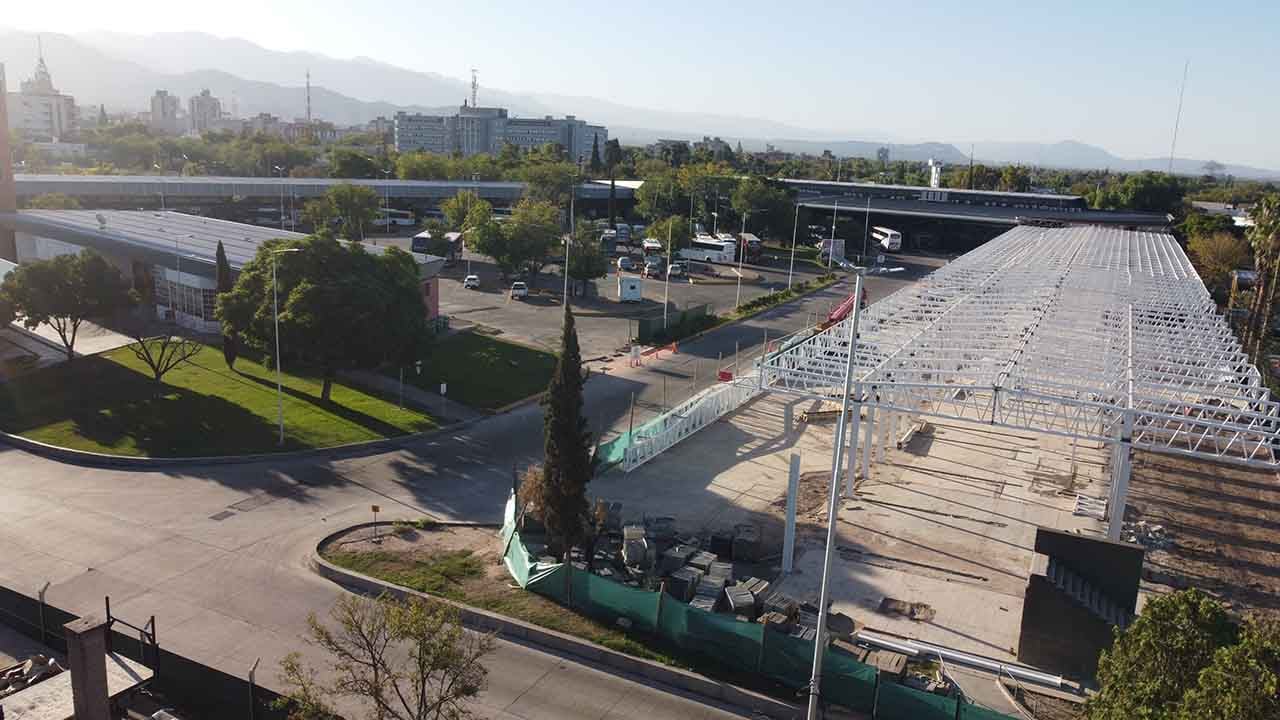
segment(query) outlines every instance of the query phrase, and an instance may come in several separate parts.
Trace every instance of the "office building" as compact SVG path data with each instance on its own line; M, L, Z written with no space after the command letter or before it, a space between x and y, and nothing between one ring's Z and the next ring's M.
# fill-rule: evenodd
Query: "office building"
M208 89L203 89L199 95L193 96L189 99L188 107L189 119L189 129L196 134L218 129L221 125L222 115L221 103L218 98L212 96Z
M181 133L181 127L179 123L179 111L180 103L179 98L164 90L156 90L150 101L149 127L157 133L174 135Z
M74 134L78 129L78 111L73 97L58 92L54 85L41 50L33 77L20 83L20 91L7 93L8 110L8 128L31 140L46 141L56 141L60 138Z
M440 154L460 153L465 156L499 152L508 143L526 150L552 143L562 145L568 158L589 160L593 144L598 142L601 148L608 139L607 129L599 125L592 125L571 115L563 118L512 118L506 108L473 107L464 104L454 115L432 115L397 113L394 123L395 147L400 152L425 151Z

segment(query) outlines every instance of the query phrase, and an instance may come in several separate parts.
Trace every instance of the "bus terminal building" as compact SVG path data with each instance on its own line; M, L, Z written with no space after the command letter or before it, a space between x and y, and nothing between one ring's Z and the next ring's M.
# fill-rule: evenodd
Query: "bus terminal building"
M214 334L222 332L214 313L216 294L216 248L221 241L234 274L253 259L262 243L275 239L305 239L304 234L175 212L111 210L23 210L14 212L0 212L0 229L14 232L17 264L75 253L91 247L105 257L134 287L150 287L158 316L199 333ZM426 315L429 321L438 316L439 298L438 281L445 259L412 252L418 266ZM365 245L372 254L384 252L386 247Z

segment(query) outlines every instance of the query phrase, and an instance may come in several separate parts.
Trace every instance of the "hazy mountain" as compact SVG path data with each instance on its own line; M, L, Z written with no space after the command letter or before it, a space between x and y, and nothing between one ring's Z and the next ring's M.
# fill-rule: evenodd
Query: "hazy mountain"
M265 112L287 119L304 116L306 72L311 71L313 116L340 124L356 124L399 111L438 112L458 106L469 93L469 83L461 79L401 68L366 58L338 59L315 53L273 51L243 40L190 32L147 35L93 32L79 35L43 34L45 56L56 85L83 105L105 104L110 112L147 110L154 90L164 88L184 99L207 87L243 117ZM764 119L721 114L654 110L634 107L599 98L511 92L481 86L481 104L505 106L518 115L570 114L609 126L612 135L628 143L643 144L662 138L697 140L708 134L755 151L770 143L780 150L818 154L827 149L841 156L874 157L878 147L889 145L891 158L922 161L932 158L951 164L968 163L968 143L891 143L884 140L902 140L882 130L835 131L803 128ZM1094 145L1068 141L1056 143L975 142L975 159L992 164L1023 163L1065 168L1107 168L1120 171L1167 168L1167 159L1124 159ZM32 72L36 61L36 41L33 33L0 29L0 62L7 66L8 85L13 89ZM1280 177L1280 171L1228 164L1224 172L1244 178ZM1204 159L1176 159L1175 172L1197 174L1203 171Z

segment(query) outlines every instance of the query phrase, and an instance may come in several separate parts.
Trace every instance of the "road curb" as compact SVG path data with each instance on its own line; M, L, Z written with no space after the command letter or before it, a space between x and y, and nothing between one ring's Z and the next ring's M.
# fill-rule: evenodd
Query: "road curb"
M396 449L415 442L464 429L485 418L481 417L445 426L426 432L321 448L274 453L260 453L243 455L160 458L116 455L79 450L47 444L0 430L0 442L48 459L63 463L90 467L154 469L168 467L244 464L266 461L286 461L316 458L338 459L372 451Z
M769 697L687 671L631 656L561 633L432 595L416 591L336 566L320 556L319 548L343 534L365 527L372 527L375 523L360 523L329 534L312 548L309 560L310 568L320 576L349 589L353 588L372 594L388 594L399 599L414 597L447 604L459 611L464 625L482 630L494 632L506 639L515 639L587 660L617 672L654 682L728 706L744 713L764 715L773 718L800 718L803 714L800 709ZM497 527L493 525L470 524L474 526ZM380 521L377 525L391 525Z

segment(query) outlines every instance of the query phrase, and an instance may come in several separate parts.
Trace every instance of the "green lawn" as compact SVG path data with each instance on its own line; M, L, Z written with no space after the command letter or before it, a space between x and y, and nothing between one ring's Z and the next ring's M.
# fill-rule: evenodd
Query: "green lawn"
M437 393L441 382L446 383L448 398L474 408L492 410L545 390L549 382L556 363L556 356L551 353L472 332L459 332L432 345L423 363L421 376L406 369L405 377L419 387ZM390 370L387 375L395 377L396 370Z
M0 386L0 428L42 442L89 451L123 455L162 457L209 456L306 449L382 438L433 429L437 424L432 417L335 382L330 403L321 402L319 378L284 374L285 446L277 446L277 398L274 371L247 358L239 358L233 371L227 368L219 347L207 347L190 362L167 373L161 385L153 382L147 368L127 347L50 367Z

